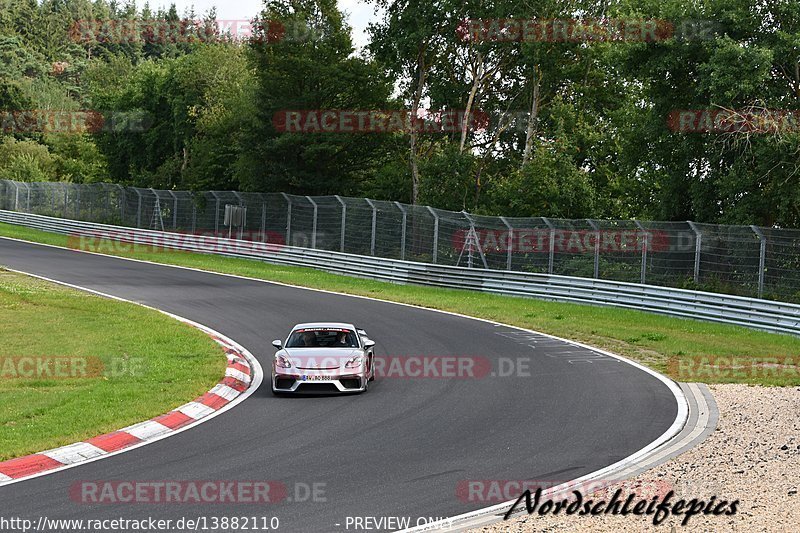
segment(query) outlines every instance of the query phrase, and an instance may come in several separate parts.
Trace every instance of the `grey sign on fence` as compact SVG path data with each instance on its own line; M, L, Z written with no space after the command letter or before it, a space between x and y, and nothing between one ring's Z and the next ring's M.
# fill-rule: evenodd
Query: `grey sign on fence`
M704 224L687 221L660 222L633 220L580 220L485 216L394 202L336 196L298 196L282 193L252 193L228 191L189 192L138 188L109 184L28 183L0 180L0 209L123 226L226 237L225 206L245 207L249 214L239 229L239 238L253 241L450 266L559 275L686 288L800 302L800 230Z

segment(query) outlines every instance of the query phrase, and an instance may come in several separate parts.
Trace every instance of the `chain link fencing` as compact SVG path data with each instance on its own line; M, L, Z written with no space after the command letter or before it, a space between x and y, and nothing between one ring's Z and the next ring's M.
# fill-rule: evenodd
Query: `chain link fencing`
M249 193L229 191L187 192L128 187L112 184L80 184L0 180L0 209L130 227L224 237L298 247L453 266L551 274L693 289L794 302L800 301L800 230L704 224L691 222L661 222L630 220L573 220L537 217L491 217L394 202L337 196L300 196L281 193ZM225 205L246 207L243 226L234 228L225 226Z

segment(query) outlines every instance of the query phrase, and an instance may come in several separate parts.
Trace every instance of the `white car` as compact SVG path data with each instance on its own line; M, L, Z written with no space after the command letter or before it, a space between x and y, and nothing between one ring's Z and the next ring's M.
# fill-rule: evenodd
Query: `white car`
M272 367L272 390L274 394L293 393L352 393L367 392L370 381L375 379L374 360L374 352L375 342L368 338L366 331L346 323L322 322L299 324L293 327L285 342L277 339L272 343L278 350L275 354Z

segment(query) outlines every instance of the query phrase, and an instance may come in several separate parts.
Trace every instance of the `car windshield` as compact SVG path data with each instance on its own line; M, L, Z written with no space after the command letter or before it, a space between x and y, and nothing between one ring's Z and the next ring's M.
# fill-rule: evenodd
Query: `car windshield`
M288 348L358 348L358 341L356 335L352 330L339 328L303 328L293 331L288 340L286 346Z

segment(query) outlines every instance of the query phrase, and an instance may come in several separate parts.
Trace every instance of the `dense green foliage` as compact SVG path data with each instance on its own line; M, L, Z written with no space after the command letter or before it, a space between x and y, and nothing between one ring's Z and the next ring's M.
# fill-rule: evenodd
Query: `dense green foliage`
M27 131L5 127L0 134L0 178L24 180L110 181L146 187L358 195L430 204L442 208L515 216L649 218L800 227L799 138L797 127L765 132L697 133L675 131L667 125L675 110L797 110L800 93L800 4L793 0L711 0L689 3L678 0L547 0L533 4L503 0L492 2L437 0L370 0L383 14L370 29L370 44L363 50L355 50L350 29L335 0L266 0L250 39L229 39L215 27L215 14L177 13L175 8L157 12L107 0L0 0L0 109L4 116L22 110L97 110L106 116L105 127L83 133ZM405 110L446 110L464 113L477 127L434 132L396 131L384 133L287 132L276 126L276 117L288 110ZM506 18L659 21L659 39L591 40L583 39L475 39L466 20ZM83 31L85 22L97 19L113 28L173 26L174 34Z

